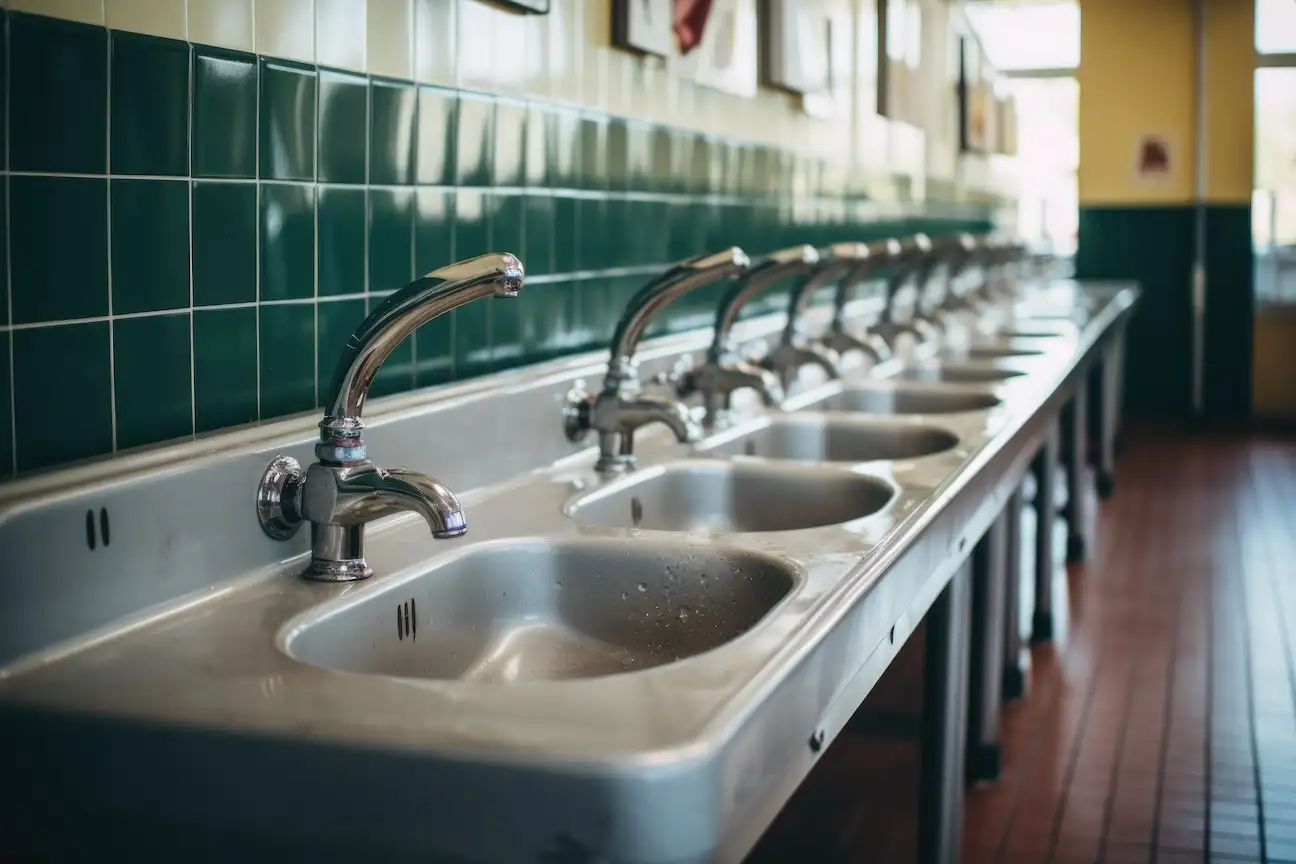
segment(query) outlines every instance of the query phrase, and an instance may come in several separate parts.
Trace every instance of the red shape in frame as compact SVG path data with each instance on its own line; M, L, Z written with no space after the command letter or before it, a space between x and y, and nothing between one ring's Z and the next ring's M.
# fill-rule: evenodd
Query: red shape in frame
M674 0L674 31L681 55L687 54L701 43L706 23L712 10L713 0Z

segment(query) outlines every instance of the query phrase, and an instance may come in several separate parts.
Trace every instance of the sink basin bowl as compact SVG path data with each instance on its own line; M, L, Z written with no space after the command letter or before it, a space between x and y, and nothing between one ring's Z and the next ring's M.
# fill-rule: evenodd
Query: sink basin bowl
M893 421L857 419L830 420L816 415L788 415L744 434L727 438L701 449L711 454L731 456L742 455L767 459L857 463L879 460L913 459L949 450L958 444L959 436L941 427Z
M578 500L567 509L570 517L579 522L592 525L676 532L743 533L798 530L843 523L866 517L884 508L894 495L894 488L882 479L841 469L809 466L785 467L697 459L644 469L626 480Z
M287 654L310 665L359 673L426 679L505 683L602 677L647 669L715 649L751 629L790 592L801 576L793 564L755 552L670 542L586 538L569 540L525 539L475 547L416 576L361 591L294 622L284 642Z
M942 358L957 360L984 360L1011 357L1041 356L1044 352L1041 350L1016 346L1008 344L974 344L948 349L941 354Z
M991 365L973 365L954 363L932 363L904 367L897 372L895 377L907 381L939 382L950 383L990 383L1002 381L1023 375L1022 371L1002 368Z
M917 385L907 385L900 387L862 387L848 388L812 406L815 410L835 412L861 412L880 415L943 414L992 409L1000 404L1000 400L990 393L971 391L954 391Z

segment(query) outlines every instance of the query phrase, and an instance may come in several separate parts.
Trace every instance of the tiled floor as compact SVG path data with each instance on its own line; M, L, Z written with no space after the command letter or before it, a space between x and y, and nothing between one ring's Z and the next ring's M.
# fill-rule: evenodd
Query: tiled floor
M1118 466L1117 495L1096 508L1091 558L1083 567L1058 568L1057 593L1065 622L1058 645L1033 649L1030 695L1004 712L1005 771L999 782L968 793L963 858L969 864L1256 862L1296 862L1296 442L1241 436L1189 437L1166 431L1132 435ZM913 640L751 855L751 861L901 862L914 860L921 639Z

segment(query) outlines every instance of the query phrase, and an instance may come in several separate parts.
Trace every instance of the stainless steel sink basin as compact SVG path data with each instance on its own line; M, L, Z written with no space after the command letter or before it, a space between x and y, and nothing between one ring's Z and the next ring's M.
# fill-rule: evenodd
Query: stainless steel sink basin
M762 553L672 542L589 538L565 540L525 539L475 547L414 577L355 594L295 622L285 638L286 653L310 665L359 673L425 679L505 683L602 677L647 669L715 649L751 629L792 590L800 576L795 565Z
M1003 368L991 365L978 365L938 362L907 366L899 370L894 377L907 381L939 382L950 383L990 383L1002 381L1023 375L1022 371Z
M1005 344L974 344L965 346L952 347L942 352L941 356L946 359L961 360L983 360L1010 357L1017 357L1040 356L1044 353L1042 350Z
M1002 401L991 393L972 391L954 391L914 384L899 386L854 387L846 389L811 406L815 410L834 412L860 412L879 415L944 414L992 409Z
M716 455L742 455L767 459L857 463L878 460L913 459L949 450L958 444L958 436L942 427L893 421L857 418L834 420L814 415L787 415L741 435L724 437L718 443L700 448L705 452Z
M892 486L880 478L835 468L813 466L779 466L735 463L697 459L645 469L621 482L576 501L567 510L571 518L584 524L676 532L739 533L798 530L844 523L865 517L884 509L895 493Z

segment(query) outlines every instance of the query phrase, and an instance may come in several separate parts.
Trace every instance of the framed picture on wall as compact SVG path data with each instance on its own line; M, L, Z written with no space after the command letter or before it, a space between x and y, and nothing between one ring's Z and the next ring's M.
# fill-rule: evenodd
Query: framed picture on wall
M673 0L615 0L613 8L613 43L618 47L638 53L666 57L674 52L673 18L674 8Z
M993 98L987 83L981 55L981 46L972 36L961 36L959 42L960 63L957 92L960 126L960 151L986 153L989 136L989 128L993 115L992 105L988 104Z
M695 49L686 55L684 63L699 84L739 96L754 97L758 90L758 26L755 0L715 0L702 30Z
M825 12L817 6L794 0L763 0L761 11L761 53L762 78L767 85L800 95L832 91L830 55L831 32Z
M551 0L495 0L503 5L529 14L539 14L543 15L548 14L551 10Z

